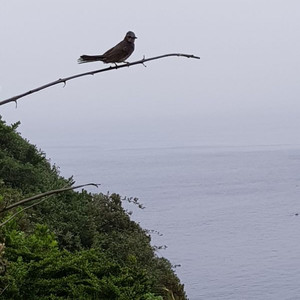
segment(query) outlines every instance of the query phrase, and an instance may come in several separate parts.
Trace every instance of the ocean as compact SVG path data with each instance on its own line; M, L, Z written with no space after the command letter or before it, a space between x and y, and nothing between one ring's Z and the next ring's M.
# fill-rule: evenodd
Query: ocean
M157 255L166 257L176 266L175 270L184 285L190 300L239 300L243 299L266 300L300 299L300 146L283 145L261 146L145 147L122 148L97 145L75 145L65 147L49 145L43 149L56 165L60 166L61 174L67 177L74 175L77 184L92 182L101 183L100 189L91 188L90 192L115 192L128 197L137 197L146 209L139 209L133 205L125 204L127 209L133 211L132 218L141 224L142 228L153 230L152 239L153 245L168 247L157 251Z

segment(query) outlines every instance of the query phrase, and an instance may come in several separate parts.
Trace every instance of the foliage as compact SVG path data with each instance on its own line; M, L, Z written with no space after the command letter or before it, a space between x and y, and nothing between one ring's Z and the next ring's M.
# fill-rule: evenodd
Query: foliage
M6 126L0 115L0 178L6 187L10 187L18 191L22 191L23 195L47 191L51 186L51 190L59 184L65 184L69 182L58 175L58 171L55 167L51 167L44 154L35 147L22 138L16 131L19 122L10 126Z
M53 234L43 225L37 225L35 232L31 235L27 235L23 232L15 230L6 231L6 257L10 262L8 267L6 276L0 278L0 282L3 289L7 284L9 285L5 292L2 299L50 299L93 299L142 299L144 294L150 290L151 282L146 273L137 268L133 268L123 267L107 258L105 254L93 249L76 252L72 253L66 250L60 250Z
M6 262L7 268L6 273L0 277L0 299L124 299L158 300L167 299L186 300L184 289L167 259L157 257L151 244L149 234L130 218L130 214L124 209L119 195L91 194L83 190L79 192L69 191L62 194L52 196L42 203L25 211L0 229L0 243L5 246L5 251L0 252L0 262ZM7 126L0 118L0 208L30 195L65 186L73 179L63 179L56 168L51 166L42 152L22 138L16 131L18 124ZM1 214L2 221L9 216ZM135 200L136 205L141 205Z

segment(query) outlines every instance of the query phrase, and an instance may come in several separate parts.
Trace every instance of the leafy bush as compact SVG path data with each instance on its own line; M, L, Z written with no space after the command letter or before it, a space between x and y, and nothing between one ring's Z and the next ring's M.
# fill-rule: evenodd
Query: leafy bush
M9 261L6 275L0 278L0 282L3 288L7 287L1 299L118 299L143 299L144 295L150 291L151 282L146 273L138 268L123 267L107 258L105 254L95 249L90 249L72 253L66 250L60 250L53 234L43 225L37 225L35 232L29 235L15 229L5 232L6 246L6 252L5 256Z

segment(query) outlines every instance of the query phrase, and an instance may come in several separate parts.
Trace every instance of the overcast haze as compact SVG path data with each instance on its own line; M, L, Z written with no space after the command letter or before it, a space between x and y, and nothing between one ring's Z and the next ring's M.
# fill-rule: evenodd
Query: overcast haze
M299 113L300 21L300 2L296 0L268 1L264 0L208 1L123 1L119 2L87 1L6 1L2 0L0 13L1 53L0 96L2 100L62 77L100 68L106 66L101 63L78 65L77 60L81 54L101 54L120 41L128 30L134 31L137 37L136 49L129 61L175 52L199 55L201 60L172 57L147 63L147 69L141 65L82 78L68 82L65 88L59 85L19 100L17 110L13 102L1 107L1 115L9 123L21 120L21 133L40 148L59 142L70 143L76 134L80 143L93 143L93 139L102 140L108 146L119 143L119 147L150 145L200 145L221 144L225 145L254 144L299 144Z

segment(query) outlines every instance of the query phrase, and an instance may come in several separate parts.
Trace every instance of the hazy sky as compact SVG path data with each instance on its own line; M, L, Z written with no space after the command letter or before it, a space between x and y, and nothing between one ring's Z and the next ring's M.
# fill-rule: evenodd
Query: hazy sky
M136 49L128 61L174 52L180 52L201 56L201 60L178 58L168 58L147 63L147 69L141 65L82 78L68 82L66 87L59 85L19 100L17 110L13 103L0 107L0 113L9 124L21 120L20 130L25 137L40 147L57 143L68 144L76 140L80 143L93 143L94 139L103 140L103 144L119 143L120 147L132 144L139 146L146 144L160 145L259 144L300 144L299 124L300 92L299 74L300 70L300 0L260 0L124 1L47 1L29 0L25 1L1 0L0 18L1 46L0 100L5 99L59 78L104 67L101 62L82 65L77 65L77 58L82 54L94 54L103 53L122 39L129 29L137 34Z

